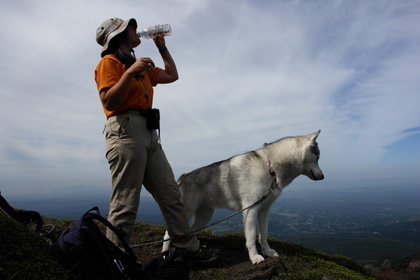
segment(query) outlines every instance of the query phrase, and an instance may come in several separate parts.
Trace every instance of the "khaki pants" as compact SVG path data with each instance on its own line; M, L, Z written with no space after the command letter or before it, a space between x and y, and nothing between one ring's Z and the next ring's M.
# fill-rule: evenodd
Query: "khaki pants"
M142 183L150 193L151 193L161 209L171 239L172 246L189 251L197 251L200 245L195 235L180 237L190 231L183 204L180 199L180 193L171 168L159 142L156 130L151 131L146 128L146 119L136 111L127 111L109 118L106 127L106 157L109 163L112 176L112 192L108 220L115 226L121 226L127 234L126 240L129 242L131 234L136 218L139 205ZM121 248L124 248L112 231L108 230L106 236Z

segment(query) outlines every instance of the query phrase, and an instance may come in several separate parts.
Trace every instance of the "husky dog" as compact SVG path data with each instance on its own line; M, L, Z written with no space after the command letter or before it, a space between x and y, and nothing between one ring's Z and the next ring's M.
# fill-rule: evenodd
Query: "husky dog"
M234 156L232 158L203 167L181 176L178 182L181 194L181 198L186 210L187 218L194 217L191 229L193 231L200 229L210 221L216 208L224 208L233 211L238 211L247 207L264 198L261 202L243 212L243 221L247 248L251 262L256 264L266 260L257 251L256 242L257 222L259 233L259 241L263 255L267 257L277 257L278 253L269 246L267 239L269 208L281 193L283 188L290 184L297 176L304 174L312 180L321 180L325 177L318 164L320 153L316 140L320 131L306 136L288 137L265 145L261 149ZM169 250L170 242L165 242L162 249L164 251ZM164 239L170 238L167 231Z

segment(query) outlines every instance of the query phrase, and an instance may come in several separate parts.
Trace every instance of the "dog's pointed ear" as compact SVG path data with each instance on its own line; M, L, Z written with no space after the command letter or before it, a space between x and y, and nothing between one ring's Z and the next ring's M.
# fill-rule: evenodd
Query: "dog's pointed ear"
M309 145L309 146L313 145L313 144L316 140L321 131L319 129L317 132L303 136L303 141L304 145Z
M316 141L317 138L321 131L322 130L318 130L318 131L309 135L307 136L309 136L311 141Z

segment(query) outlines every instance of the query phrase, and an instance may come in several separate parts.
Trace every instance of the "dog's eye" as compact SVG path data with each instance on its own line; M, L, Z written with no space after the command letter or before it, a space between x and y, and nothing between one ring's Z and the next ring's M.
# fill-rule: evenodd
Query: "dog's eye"
M317 145L313 145L315 146L311 146L310 151L311 149L311 152L318 156L319 154L319 149Z

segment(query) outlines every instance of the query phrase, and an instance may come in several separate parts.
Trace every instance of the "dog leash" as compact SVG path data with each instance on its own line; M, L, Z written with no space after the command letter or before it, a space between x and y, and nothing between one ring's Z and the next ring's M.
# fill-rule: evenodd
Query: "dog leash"
M183 235L178 237L179 238L180 238L191 235L215 225L220 223L233 217L257 205L263 201L265 199L274 191L276 183L276 179L274 170L271 166L270 160L268 157L269 163L269 172L272 177L274 177L274 179L271 184L270 190L262 197L257 201L251 205L232 214L215 222L212 223L201 228ZM155 241L139 244L135 244L130 246L131 248L135 248L162 243L173 240L170 238L162 240L156 241Z

